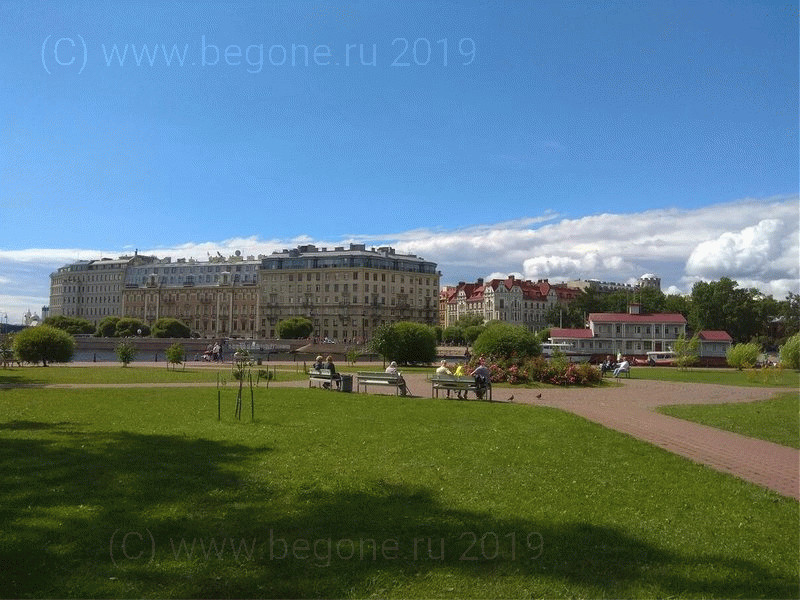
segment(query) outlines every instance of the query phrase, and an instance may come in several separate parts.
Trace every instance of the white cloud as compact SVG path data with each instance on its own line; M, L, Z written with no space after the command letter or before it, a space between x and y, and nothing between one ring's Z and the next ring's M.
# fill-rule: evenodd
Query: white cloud
M207 255L231 255L238 249L246 256L264 254L305 243L330 248L359 242L371 246L392 245L399 253L412 253L437 263L444 284L512 274L519 277L557 281L582 278L629 283L646 273L654 273L662 279L662 289L670 293L688 293L695 281L729 277L745 287L755 287L782 300L789 291L800 292L798 196L761 199L749 199L691 210L657 209L627 214L601 214L572 219L561 218L554 213L455 229L434 228L368 235L353 235L337 240L316 240L304 235L283 239L262 240L254 236L215 241L188 242L138 250L140 254L205 259ZM0 250L0 315L8 313L10 322L19 322L27 307L36 310L49 302L49 274L57 267L75 260L132 254L133 248L117 250L83 248Z

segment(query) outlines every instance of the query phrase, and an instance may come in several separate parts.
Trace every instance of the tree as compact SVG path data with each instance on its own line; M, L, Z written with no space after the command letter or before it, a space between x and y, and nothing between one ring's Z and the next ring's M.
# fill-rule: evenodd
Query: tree
M191 331L188 325L177 319L165 317L162 317L154 322L151 333L153 337L160 338L187 338L191 336Z
M678 368L684 370L699 360L699 352L700 342L697 333L691 339L686 339L685 335L681 334L675 341L673 347L675 354L675 363Z
M401 364L427 364L436 361L436 336L433 327L424 324L413 322L399 322L392 325L393 334L395 341L395 345L391 350L389 356L390 360L394 360Z
M167 368L170 364L175 365L183 363L185 368L185 350L183 345L179 343L175 343L166 349L165 353L167 361Z
M504 323L492 323L486 329L476 340L473 346L473 354L489 356L498 359L506 359L515 356L521 359L527 357L541 355L541 345L536 335L529 331L525 327L511 325Z
M758 344L752 343L741 343L731 346L727 351L726 356L727 362L729 366L742 370L744 368L751 368L755 366L762 349Z
M586 320L584 316L584 311L579 304L573 303L566 305L558 303L548 308L545 314L545 320L548 326L559 328L584 328Z
M47 366L47 362L69 362L73 356L75 344L74 338L64 330L43 324L38 326L24 329L15 335L13 343L14 352L19 360L25 362L37 363L41 361L43 366Z
M292 317L278 322L276 326L276 330L280 338L285 339L301 339L309 337L313 330L313 324L308 318L302 317Z
M95 329L94 325L86 319L66 316L62 315L55 315L45 319L42 324L48 325L65 331L70 334L74 335L79 334L90 334L94 333Z
M430 363L436 360L436 340L434 328L423 324L411 322L400 322L389 325L383 325L377 329L370 343L370 347L372 351L382 356L384 360L395 361L401 364L420 363Z
M800 369L800 333L797 333L790 338L786 342L780 349L780 362L784 367L794 369Z
M117 326L120 320L120 317L112 316L106 316L98 324L95 335L98 337L113 337L117 336Z
M688 320L690 328L694 331L701 331L706 329L727 331L736 342L748 342L759 333L759 323L756 297L760 296L757 290L738 288L737 282L724 276L717 282L698 282L693 286L691 306Z
M131 342L127 340L121 340L115 348L115 352L123 367L127 367L129 363L133 361L137 353L137 350Z
M396 345L396 339L394 331L391 325L381 325L374 333L368 345L371 351L383 357L385 363L393 349Z
M116 336L120 337L149 336L150 334L150 327L140 320L135 318L123 317L117 323L116 332Z

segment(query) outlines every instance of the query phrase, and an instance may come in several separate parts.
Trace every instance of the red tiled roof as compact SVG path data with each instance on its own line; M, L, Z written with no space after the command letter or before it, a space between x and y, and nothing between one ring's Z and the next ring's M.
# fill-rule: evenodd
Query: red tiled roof
M686 324L686 319L679 313L663 313L645 314L611 313L589 313L589 321L597 323L600 322L626 323L655 323Z
M731 336L725 331L717 330L705 330L698 333L699 338L705 341L724 342L732 342L733 340Z
M550 333L550 338L567 338L580 339L593 338L593 332L589 329L563 328L551 328Z

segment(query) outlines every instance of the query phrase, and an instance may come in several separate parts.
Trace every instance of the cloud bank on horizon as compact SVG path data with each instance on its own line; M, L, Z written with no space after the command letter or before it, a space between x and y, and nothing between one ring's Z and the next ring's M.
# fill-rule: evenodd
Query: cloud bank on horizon
M660 276L665 293L689 293L695 282L730 277L743 287L753 287L780 300L791 292L800 293L800 198L796 195L760 199L747 199L693 209L655 209L624 213L604 213L569 220L553 212L497 223L452 229L438 228L371 234L353 234L337 240L317 240L303 234L292 238L263 240L256 235L217 241L185 242L154 248L138 248L140 254L204 259L209 255L229 255L239 249L245 256L264 254L305 243L330 248L352 242L370 245L391 245L400 253L412 253L437 263L442 275L442 285L512 274L529 279L548 279L554 282L577 279L596 279L633 284L645 272ZM9 323L18 323L27 309L37 312L49 302L49 274L60 266L80 259L87 260L133 253L134 247L112 249L38 248L15 250L0 249L0 320L7 314Z

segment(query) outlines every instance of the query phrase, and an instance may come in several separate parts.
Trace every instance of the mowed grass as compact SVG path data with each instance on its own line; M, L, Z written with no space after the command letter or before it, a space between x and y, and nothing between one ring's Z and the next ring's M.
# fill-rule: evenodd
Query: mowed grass
M46 367L30 366L0 369L0 384L23 384L36 385L59 384L91 384L172 383L215 383L219 377L220 381L229 382L233 379L231 365L221 365L217 367L183 368L179 365L176 369L168 368L164 367L147 367L112 365L106 364L94 367L62 366L50 366ZM297 379L306 379L307 376L288 367L278 367L276 379L285 381ZM259 369L267 370L267 365L261 367L255 366L251 369L255 381ZM271 371L277 367L270 366Z
M783 445L800 449L800 403L797 392L780 394L771 400L757 402L710 405L681 405L658 407L658 412L747 436L774 442Z
M271 388L255 391L255 422L250 422L250 398L245 394L242 421L233 419L235 391L223 389L221 422L217 420L217 396L215 388L90 390L0 389L0 594L6 597L435 597L439 598L548 597L798 597L798 503L552 408Z
M800 370L774 368L762 369L751 369L741 370L722 368L698 368L680 369L673 367L632 366L630 377L640 379L695 383L705 383L725 385L763 387L786 387L798 389L800 385Z

